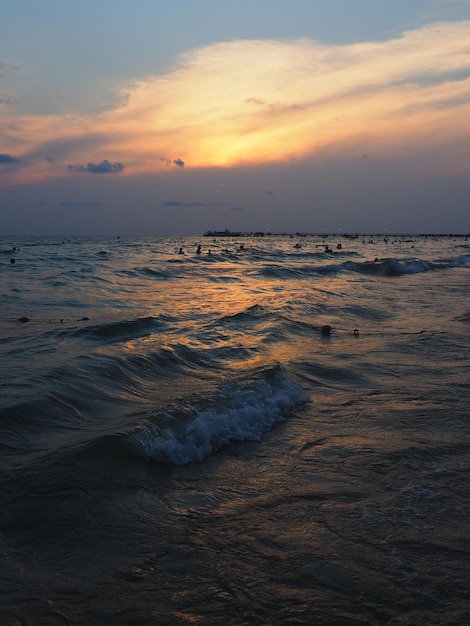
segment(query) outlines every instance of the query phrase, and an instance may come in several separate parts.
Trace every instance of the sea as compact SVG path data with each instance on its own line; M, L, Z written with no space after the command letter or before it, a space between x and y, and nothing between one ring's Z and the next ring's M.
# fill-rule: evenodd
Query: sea
M259 235L225 237L0 237L0 622L1 626L214 625L466 625L470 623L470 240L464 235Z

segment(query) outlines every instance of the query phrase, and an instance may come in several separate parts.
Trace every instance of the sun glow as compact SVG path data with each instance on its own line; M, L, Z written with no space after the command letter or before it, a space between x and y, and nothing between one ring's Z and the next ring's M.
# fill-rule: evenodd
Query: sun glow
M338 147L345 151L366 143L369 149L395 156L423 147L461 144L463 135L468 139L470 127L470 22L438 23L409 32L394 40L342 46L329 46L306 39L298 41L236 41L216 44L187 53L174 71L120 87L120 106L97 115L18 116L11 106L4 108L0 118L1 152L18 158L15 164L0 165L0 179L5 183L29 182L54 177L75 175L76 171L108 172L98 166L105 160L123 167L107 170L128 175L156 173L179 167L224 167L286 161ZM453 162L452 149L443 151L441 167L451 170L469 166L460 148Z

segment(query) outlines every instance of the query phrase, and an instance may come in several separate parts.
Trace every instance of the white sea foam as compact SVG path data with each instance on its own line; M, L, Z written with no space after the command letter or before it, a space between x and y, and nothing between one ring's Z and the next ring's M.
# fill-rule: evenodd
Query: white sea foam
M287 412L297 404L307 400L306 394L296 385L287 379L280 368L276 368L276 373L248 385L231 383L223 386L217 402L210 407L192 411L192 419L187 420L188 410L185 411L186 419L171 419L168 426L168 414L165 415L165 427L160 426L158 418L155 422L141 426L129 439L130 446L140 455L147 459L168 462L180 465L201 460L225 444L237 441L256 441L276 423L284 418Z

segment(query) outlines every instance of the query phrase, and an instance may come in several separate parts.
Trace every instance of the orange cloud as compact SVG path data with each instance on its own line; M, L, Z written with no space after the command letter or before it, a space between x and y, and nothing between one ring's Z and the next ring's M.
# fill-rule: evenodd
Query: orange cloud
M66 169L69 164L111 161L125 164L122 176L157 172L180 163L193 168L212 166L226 167L288 160L293 155L300 157L333 147L363 145L383 152L416 151L454 142L460 146L454 166L461 169L464 160L462 138L470 135L470 21L432 24L406 33L397 39L340 46L326 45L307 39L296 41L235 41L216 44L187 53L175 70L163 76L151 77L121 87L121 106L94 116L15 116L14 111L4 114L0 124L9 130L0 134L3 152L17 155L22 161L17 167L2 166L0 173L6 179L27 181L52 176L83 175ZM452 170L452 150L445 152L445 167Z

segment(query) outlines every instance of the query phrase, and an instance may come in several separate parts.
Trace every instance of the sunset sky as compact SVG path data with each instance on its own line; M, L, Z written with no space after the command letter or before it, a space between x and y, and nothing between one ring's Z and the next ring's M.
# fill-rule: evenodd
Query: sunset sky
M171 4L157 0L19 0L15 3L0 1L0 234L95 234L196 235L210 229L328 232L468 232L470 228L470 0L180 0Z

